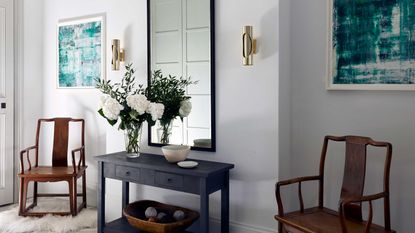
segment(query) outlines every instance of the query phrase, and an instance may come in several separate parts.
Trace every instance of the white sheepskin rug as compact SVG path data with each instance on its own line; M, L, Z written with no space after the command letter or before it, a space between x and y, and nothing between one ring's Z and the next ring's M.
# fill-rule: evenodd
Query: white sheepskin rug
M8 210L0 212L0 233L52 233L87 232L96 232L97 213L95 209L88 208L82 210L76 217L68 216L56 216L48 215L41 218L31 217L22 217L18 216L18 205ZM38 198L38 204L32 211L48 211L65 212L69 210L69 203L67 200L56 198ZM28 205L31 204L28 200Z

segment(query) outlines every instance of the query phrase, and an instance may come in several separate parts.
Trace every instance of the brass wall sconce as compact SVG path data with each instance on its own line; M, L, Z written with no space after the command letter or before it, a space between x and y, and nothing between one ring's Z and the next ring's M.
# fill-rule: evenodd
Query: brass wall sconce
M256 54L256 39L253 38L253 27L251 26L244 26L243 28L242 41L242 45L243 65L246 66L252 66L253 64L253 55Z
M112 57L111 64L112 70L119 70L120 68L120 62L124 62L125 60L125 53L124 49L120 48L120 40L118 39L113 39L112 42Z

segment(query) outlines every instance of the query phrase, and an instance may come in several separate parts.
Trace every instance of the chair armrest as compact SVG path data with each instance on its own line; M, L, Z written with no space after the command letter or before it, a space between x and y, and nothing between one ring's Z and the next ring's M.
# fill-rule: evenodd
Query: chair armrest
M320 176L306 176L302 177L299 177L286 180L277 182L276 185L277 186L283 186L292 184L306 181L319 180L320 178Z
M85 149L83 145L82 147L72 150L72 163L74 171L75 174L76 172L76 168L80 169L81 165L82 160L83 162L84 160L84 149ZM80 156L78 162L79 163L76 163L75 156L76 152L79 152ZM84 167L85 165L86 164L82 164Z
M344 205L343 206L351 203L366 202L372 201L375 200L386 197L388 195L384 192L383 192L375 194L364 196L359 197L355 197L344 199L340 201L340 205Z
M27 170L31 170L32 167L29 155L29 151L35 149L39 148L36 146L33 146L29 147L25 149L20 152L21 171L22 175L24 172L24 161L23 157L26 152L27 158L28 163L29 165L29 169Z
M369 202L369 209L368 218L366 226L365 233L369 233L370 231L371 226L373 218L373 212L372 201L382 198L388 197L386 192L382 192L376 194L358 197L353 197L341 200L340 199L339 210L339 215L341 223L343 233L348 233L346 225L346 219L344 215L344 207L348 204L354 203Z
M285 215L284 214L283 205L280 192L280 187L293 184L298 183L298 194L300 205L300 209L302 213L304 210L304 205L302 195L301 183L307 181L321 180L321 176L306 176L304 177L299 177L282 181L277 182L275 186L275 193L278 206L278 214L281 216Z

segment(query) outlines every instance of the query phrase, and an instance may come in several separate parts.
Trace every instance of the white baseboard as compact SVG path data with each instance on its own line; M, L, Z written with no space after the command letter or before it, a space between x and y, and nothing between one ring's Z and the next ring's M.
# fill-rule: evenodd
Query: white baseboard
M275 229L273 229L265 227L249 225L244 223L234 221L230 221L230 233L277 233L277 222L275 225ZM220 232L220 221L219 219L211 218L210 221L210 232L212 233L216 232Z

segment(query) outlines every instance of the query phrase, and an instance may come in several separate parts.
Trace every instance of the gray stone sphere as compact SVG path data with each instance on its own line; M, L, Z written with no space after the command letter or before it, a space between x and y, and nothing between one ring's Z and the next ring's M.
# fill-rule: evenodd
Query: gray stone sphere
M183 220L185 217L185 213L181 210L176 210L173 215L173 218L177 221Z
M157 210L153 207L148 207L145 212L146 219L147 218L156 217L157 215Z

